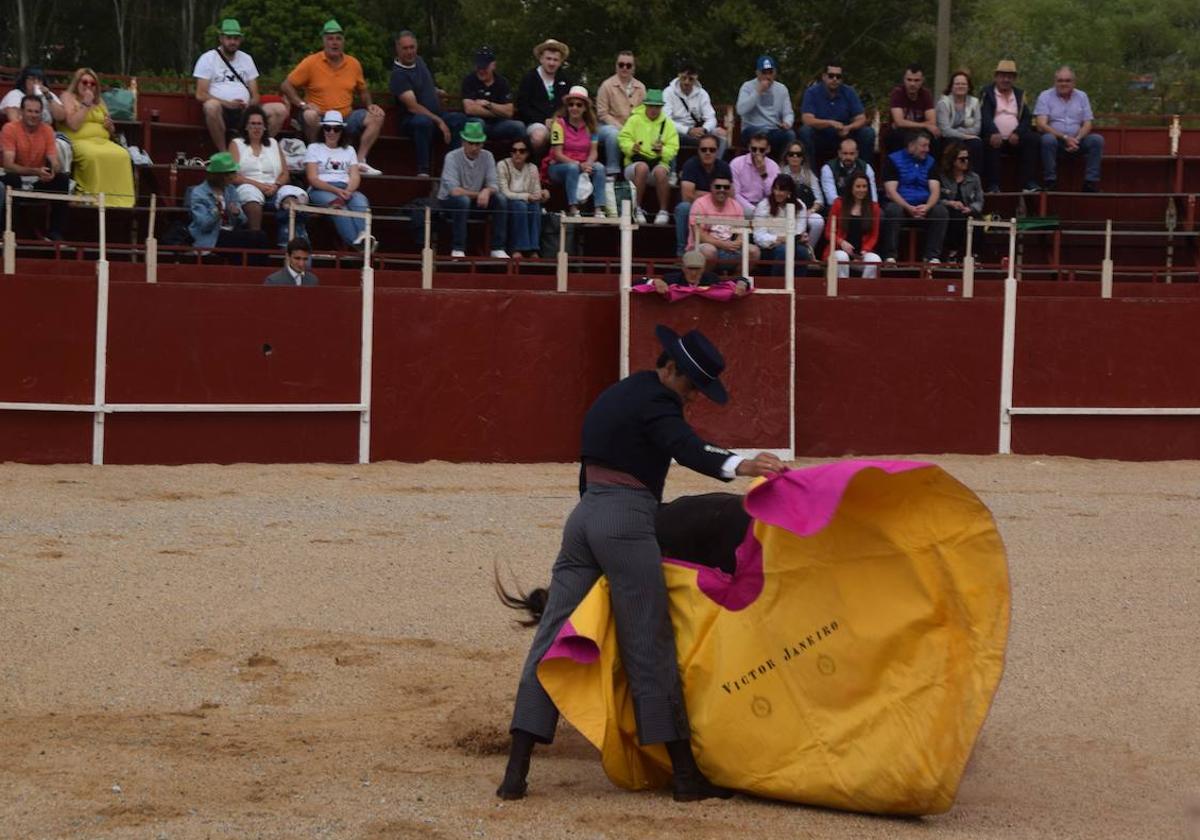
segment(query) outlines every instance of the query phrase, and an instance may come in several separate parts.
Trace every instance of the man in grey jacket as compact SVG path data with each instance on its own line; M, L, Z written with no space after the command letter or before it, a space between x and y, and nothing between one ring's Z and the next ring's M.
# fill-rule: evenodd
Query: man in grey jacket
M507 226L507 200L498 187L495 159L491 152L482 147L487 138L481 121L474 119L467 122L461 134L462 146L448 153L444 160L438 198L440 206L449 216L453 230L451 257L465 258L468 216L473 212L490 212L494 214L492 220L491 257L501 259L510 258L505 249Z
M794 115L789 92L786 86L775 80L777 64L770 55L761 55L756 62L756 78L743 83L739 91L736 107L741 120L741 143L746 145L751 137L760 132L767 132L773 159L778 158L783 148L797 139L793 129Z
M319 282L317 276L308 270L308 264L311 254L311 246L307 239L301 238L294 238L288 242L286 260L284 267L273 273L266 278L264 285L273 286L316 286Z

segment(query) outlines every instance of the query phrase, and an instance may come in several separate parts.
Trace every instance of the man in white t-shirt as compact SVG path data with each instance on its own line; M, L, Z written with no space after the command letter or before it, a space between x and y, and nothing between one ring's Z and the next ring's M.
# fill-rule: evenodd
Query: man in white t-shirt
M227 132L240 130L243 112L248 105L261 104L267 117L267 129L270 136L276 135L288 114L288 107L281 102L261 103L257 83L258 71L252 58L240 50L243 34L238 21L231 18L222 21L219 30L219 46L202 54L196 63L193 74L196 79L196 98L202 103L207 128L217 152L226 150L228 139Z

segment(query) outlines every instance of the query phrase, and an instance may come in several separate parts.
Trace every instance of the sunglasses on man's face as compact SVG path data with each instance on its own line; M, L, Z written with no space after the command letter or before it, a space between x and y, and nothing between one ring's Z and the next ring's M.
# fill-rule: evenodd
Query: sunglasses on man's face
M322 127L325 133L339 133L343 130L341 126L331 125L327 125Z
M711 184L710 187L712 191L728 191L732 186L728 184Z
M631 62L618 62L617 67L621 69L632 69L635 65Z
M524 147L511 147L511 154L526 154L528 150Z
M701 153L714 153L717 151L717 147L699 147L698 150Z
M765 153L769 151L769 147L765 146L751 146L750 149L751 152L760 153Z

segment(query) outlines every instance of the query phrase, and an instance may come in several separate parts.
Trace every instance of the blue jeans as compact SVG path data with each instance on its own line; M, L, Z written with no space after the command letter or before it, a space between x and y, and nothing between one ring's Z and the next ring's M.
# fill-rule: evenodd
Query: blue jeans
M829 128L820 129L805 125L800 125L796 137L805 148L808 160L814 171L818 171L818 165L836 157L842 139L854 139L858 147L860 160L870 162L874 157L875 131L871 126L865 125L850 132L847 138L841 138L835 129Z
M452 249L465 251L467 238L467 223L470 215L482 216L484 212L476 206L474 199L464 195L455 195L441 199L439 203L452 224ZM508 222L506 215L508 207L507 199L498 192L492 192L486 210L493 214L491 233L491 250L504 250L507 236Z
M618 138L621 128L606 124L599 127L598 134L598 141L603 150L603 157L607 175L615 176L621 171L623 158L619 147Z
M1065 142L1048 133L1041 135L1041 154L1043 179L1048 182L1056 180L1057 159L1060 152L1064 154L1083 154L1085 158L1085 173L1084 178L1086 182L1099 182L1101 174L1101 162L1104 144L1104 137L1091 132L1083 138L1076 153L1066 152Z
M510 250L523 252L538 251L540 247L541 221L541 213L542 207L540 203L516 199L508 199L509 225L508 242Z
M688 239L688 221L692 202L682 201L677 202L674 209L674 213L676 229L676 253L679 257L684 253Z
M569 163L551 163L548 169L549 180L553 183L564 184L567 203L571 206L577 206L578 183L582 173L579 162ZM593 200L596 207L603 207L605 203L606 170L598 165L593 165L591 176L593 187Z
M365 221L361 219L339 216L334 216L333 221L336 230L343 243L351 245L365 229ZM309 192L309 200L312 205L318 207L326 207L331 205L337 197L334 193L313 188ZM362 193L356 191L351 196L350 200L346 202L345 209L362 212L370 209L369 202Z
M526 132L526 128L523 122L513 119L494 118L483 121L486 135L489 140L505 142L513 142L519 139L524 139Z
M778 159L785 147L796 139L796 133L791 129L771 128L764 126L744 125L741 130L741 145L746 146L754 135L764 131L767 135L771 150L770 155L772 159Z
M761 263L774 262L779 264L766 266L768 276L785 276L786 266L784 262L786 258L786 246L781 244L773 247L761 249ZM807 274L807 264L812 258L812 253L808 247L797 242L795 246L794 257L794 270L795 276L802 277Z
M436 124L428 116L421 114L409 114L399 119L398 134L411 136L413 140L418 173L428 174L430 170L430 153ZM461 143L459 133L467 121L466 115L460 112L448 112L440 115L450 129L451 137L446 150L456 149Z

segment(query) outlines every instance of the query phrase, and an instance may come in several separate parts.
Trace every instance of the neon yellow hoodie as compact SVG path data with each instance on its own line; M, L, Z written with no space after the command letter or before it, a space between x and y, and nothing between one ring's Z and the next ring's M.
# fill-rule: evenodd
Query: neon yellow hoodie
M625 166L633 162L633 146L640 140L642 144L640 154L644 158L654 158L653 144L661 139L663 145L659 156L663 164L669 166L679 151L679 137L674 125L666 116L662 107L657 120L650 120L646 115L644 105L639 105L634 108L618 135L618 142L624 158Z

